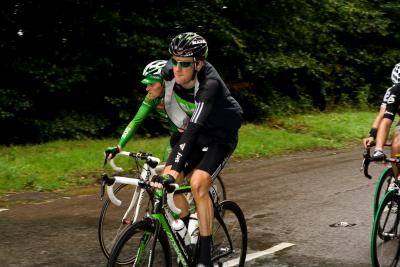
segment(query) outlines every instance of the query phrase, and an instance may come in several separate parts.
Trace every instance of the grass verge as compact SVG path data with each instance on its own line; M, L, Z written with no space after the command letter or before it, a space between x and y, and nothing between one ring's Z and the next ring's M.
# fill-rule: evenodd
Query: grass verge
M23 191L49 191L68 190L72 188L82 187L96 183L102 171L103 152L106 147L117 143L117 139L104 139L100 140L58 141L39 145L0 147L0 194ZM296 151L325 148L342 148L352 143L359 142L368 132L372 121L377 113L371 112L344 112L340 113L326 113L294 116L276 119L264 124L244 124L240 130L239 143L233 157L247 158L252 157L268 157L274 155ZM128 143L126 150L135 151L147 151L162 158L168 139L168 137L150 139L138 138ZM132 162L127 159L119 159L118 163L124 167L130 167Z

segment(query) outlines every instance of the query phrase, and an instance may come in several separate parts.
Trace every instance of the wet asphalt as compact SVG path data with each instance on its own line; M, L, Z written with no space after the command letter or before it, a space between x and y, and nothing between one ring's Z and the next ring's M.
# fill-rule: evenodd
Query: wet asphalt
M273 267L296 266L356 267L371 266L369 248L373 220L372 207L374 188L378 175L384 166L373 164L370 168L373 179L368 181L359 170L362 158L362 147L353 147L345 150L330 150L301 152L267 159L259 158L242 160L235 158L229 162L222 174L227 190L228 198L238 203L244 212L247 221L249 238L248 247L248 254L263 251L285 242L295 245L247 262L246 266L268 266ZM93 187L88 193L77 196L70 196L54 193L12 194L0 196L0 266L105 266L106 262L98 244L97 233L98 218L102 203L99 199L97 188ZM339 222L347 222L353 226L333 227L329 226ZM28 204L12 204L16 201L22 201Z

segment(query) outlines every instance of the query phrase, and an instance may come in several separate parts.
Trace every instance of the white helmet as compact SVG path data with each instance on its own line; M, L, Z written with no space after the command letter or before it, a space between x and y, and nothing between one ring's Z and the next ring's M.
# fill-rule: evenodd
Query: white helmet
M391 78L393 83L396 84L394 83L399 83L400 81L400 63L397 63L393 69L392 71Z
M145 77L141 82L145 84L151 84L155 82L162 82L163 80L161 73L162 68L166 65L167 61L165 60L157 60L148 64L143 71L143 76L145 76Z

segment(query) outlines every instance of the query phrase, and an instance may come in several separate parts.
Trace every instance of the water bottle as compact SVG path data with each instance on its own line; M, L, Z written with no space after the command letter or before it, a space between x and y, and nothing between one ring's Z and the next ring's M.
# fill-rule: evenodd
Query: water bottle
M195 245L197 242L199 233L197 213L192 213L190 216L188 227L188 235L190 238L190 244Z
M172 224L172 228L177 232L184 242L184 243L186 246L190 244L190 237L188 234L187 228L182 220L178 218L179 219L175 219Z

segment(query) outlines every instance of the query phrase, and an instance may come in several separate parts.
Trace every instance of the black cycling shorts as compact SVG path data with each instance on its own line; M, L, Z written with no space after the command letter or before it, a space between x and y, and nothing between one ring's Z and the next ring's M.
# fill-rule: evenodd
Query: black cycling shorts
M220 172L233 152L236 147L237 143L237 136L234 138L228 138L235 141L227 143L216 142L212 139L205 136L199 136L198 140L192 150L188 159L184 165L183 171L185 176L195 169L199 169L205 171L214 179ZM167 161L167 166L173 164L176 156L178 147L174 146Z

